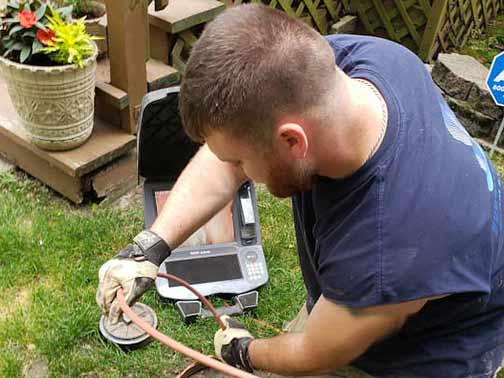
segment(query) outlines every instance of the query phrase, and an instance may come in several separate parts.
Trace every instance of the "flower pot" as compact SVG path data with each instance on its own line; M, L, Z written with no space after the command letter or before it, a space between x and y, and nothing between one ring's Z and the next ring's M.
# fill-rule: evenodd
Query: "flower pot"
M104 26L99 25L103 18L106 18L106 9L105 5L98 1L89 1L85 8L86 12L86 17L85 24L87 33L94 36L102 38L94 42L98 45L99 56L106 54L107 50L107 37Z
M21 64L0 57L0 73L5 79L12 102L29 138L34 145L47 150L58 151L72 149L84 143L91 136L94 120L94 102L97 48L95 46L93 55L85 60L84 67L80 68L76 65L50 66L37 66Z

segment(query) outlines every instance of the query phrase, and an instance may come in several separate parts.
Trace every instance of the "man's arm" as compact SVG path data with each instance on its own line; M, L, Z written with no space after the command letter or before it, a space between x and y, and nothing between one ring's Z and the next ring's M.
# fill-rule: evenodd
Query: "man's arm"
M150 229L165 240L172 250L183 242L195 231L203 225L228 203L232 200L240 185L247 179L241 168L232 164L220 161L207 146L203 145L179 177L162 210Z
M240 167L219 160L205 144L190 162L180 176L172 191L150 231L143 231L134 238L133 242L126 246L113 258L103 264L99 271L99 283L96 296L97 303L108 318L110 324L115 324L120 320L121 310L116 298L118 288L123 288L126 301L130 305L140 298L154 283L157 276L158 268L162 261L180 244L228 203L232 200L238 188L247 179Z
M316 304L309 317L304 332L300 333L290 333L267 339L258 339L251 342L248 350L251 363L254 368L284 375L315 375L326 374L348 364L362 354L375 342L400 329L409 316L419 311L428 300L424 299L399 304L385 305L356 310L352 310L321 297Z

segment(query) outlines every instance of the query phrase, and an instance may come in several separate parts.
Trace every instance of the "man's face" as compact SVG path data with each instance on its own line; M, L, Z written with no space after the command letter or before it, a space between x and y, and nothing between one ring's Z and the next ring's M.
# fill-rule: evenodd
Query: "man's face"
M245 140L240 140L223 132L217 132L206 138L206 142L211 150L221 160L239 166L249 178L256 182L265 184L269 192L277 197L283 198L291 196L295 193L310 190L314 174L307 161L294 158L288 150L276 148L276 142L266 148L259 144L253 144Z

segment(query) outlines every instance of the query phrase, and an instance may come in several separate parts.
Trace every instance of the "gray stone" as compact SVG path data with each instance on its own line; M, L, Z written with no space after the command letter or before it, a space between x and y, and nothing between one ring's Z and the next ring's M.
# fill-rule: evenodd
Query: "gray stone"
M5 160L0 156L0 173L1 173L14 170L14 165Z
M102 205L109 205L117 208L121 210L125 210L133 208L141 208L143 205L143 186L137 186L137 187L116 199L110 200L106 203L102 203Z
M486 139L489 140L491 139L495 129L498 127L498 121L474 109L469 102L452 98L448 96L445 96L446 101L450 107L455 113L457 117L466 129L473 137Z
M496 120L500 120L503 116L503 112L502 108L496 105L491 95L486 86L482 88L480 85L473 85L469 93L467 100L474 108L480 112Z
M343 17L339 20L339 21L332 25L330 29L330 34L354 34L356 31L358 22L358 18L355 16L348 15Z
M472 57L458 54L439 54L438 58L433 67L432 76L435 83L446 93L451 97L462 100L466 100L468 96L474 81L484 80L486 76L486 68L483 66Z
M488 73L488 69L471 56L463 55L454 53L450 54L439 54L432 71L432 77L436 84L449 96L455 99L466 101L479 112L496 120L502 118L502 110L496 106L485 83Z

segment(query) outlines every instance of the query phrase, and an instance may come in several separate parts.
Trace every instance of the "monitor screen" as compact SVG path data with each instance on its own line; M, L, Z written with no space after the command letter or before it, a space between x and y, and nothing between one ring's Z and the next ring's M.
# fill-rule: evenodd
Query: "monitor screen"
M239 262L236 254L228 255L204 258L205 259L195 259L167 262L165 264L166 271L174 275L182 278L191 284L196 284L220 281L239 279L243 277L241 273ZM170 287L176 287L181 285L168 279Z
M231 202L226 206L208 222L187 239L180 247L195 247L223 243L234 242L234 231L232 207L232 202ZM163 206L170 194L170 190L154 191L156 209L156 213L159 214Z

